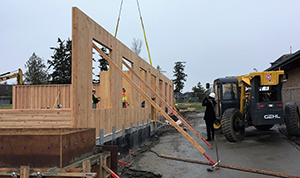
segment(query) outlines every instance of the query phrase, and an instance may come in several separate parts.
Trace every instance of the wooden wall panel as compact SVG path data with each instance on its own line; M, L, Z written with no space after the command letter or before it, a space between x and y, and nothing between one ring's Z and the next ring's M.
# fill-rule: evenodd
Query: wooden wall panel
M57 107L57 104L61 104L63 108L70 108L70 85L16 85L14 86L13 87L13 98L14 96L13 103L13 109L37 109L50 108L52 109Z
M69 109L57 109L53 110L45 109L34 109L30 110L16 109L17 110L12 109L10 110L1 110L0 113L0 128L70 128L71 126L71 110Z
M141 108L141 104L144 100L136 90L123 79L121 75L112 68L104 72L100 72L100 84L92 85L92 42L101 44L109 49L109 56L116 65L121 69L123 58L131 62L131 68L135 73L139 74L144 81L149 84L154 91L161 96L166 95L169 99L170 105L173 105L173 82L133 52L112 35L77 8L75 6L72 10L72 85L50 85L28 86L25 85L13 87L13 109L9 112L4 110L0 110L0 127L10 128L19 127L39 127L43 128L52 127L64 127L87 128L92 127L96 128L96 135L100 136L100 129L104 129L104 134L108 134L112 132L112 127L115 126L117 131L122 129L124 123L126 128L129 128L131 123L135 126L138 124L146 123L148 119L154 119L161 115L146 101L145 108ZM125 73L152 98L156 96L151 91L141 84L138 78L133 76L132 72L126 71ZM92 109L91 92L93 88L97 90L96 95L102 98L96 109ZM122 88L125 87L130 106L129 108L122 108ZM40 109L47 107L52 108L58 104L62 104L63 109ZM162 106L161 101L155 101Z
M98 92L97 93L101 99L101 100L97 107L100 108L112 108L111 92L111 88L110 81L111 81L110 76L110 72L108 71L101 71L100 74L100 83L98 89L97 88Z

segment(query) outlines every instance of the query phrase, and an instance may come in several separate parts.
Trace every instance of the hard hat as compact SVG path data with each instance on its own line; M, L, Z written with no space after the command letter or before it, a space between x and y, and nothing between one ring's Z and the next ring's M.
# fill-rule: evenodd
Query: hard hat
M92 92L95 92L97 90L93 89Z
M210 92L209 97L214 98L215 98L215 93L211 93Z

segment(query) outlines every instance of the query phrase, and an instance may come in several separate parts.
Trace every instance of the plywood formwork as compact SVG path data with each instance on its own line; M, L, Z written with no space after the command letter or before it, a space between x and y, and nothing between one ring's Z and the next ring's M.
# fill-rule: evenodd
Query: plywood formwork
M14 86L13 91L13 110L0 110L0 128L34 128L61 127L84 128L96 128L96 136L99 136L101 128L107 134L112 132L112 127L115 127L116 131L121 130L123 123L127 129L131 124L135 126L152 119L156 119L160 114L152 105L117 72L112 68L104 72L100 72L100 84L92 84L92 59L93 51L92 42L96 43L109 49L109 57L121 68L124 61L130 63L131 69L136 73L158 93L157 87L167 96L168 105L173 105L173 82L150 65L118 40L76 7L73 7L72 12L72 85L49 85L27 86ZM128 76L145 92L152 97L156 96L141 83L138 78L133 76L129 70L123 72ZM101 100L96 109L92 109L91 94L92 88L97 90L96 96L100 96ZM126 88L126 93L130 104L128 108L122 108L122 88ZM53 109L58 104L62 104L63 109ZM160 103L161 107L164 107L162 102L155 98L155 103ZM40 109L42 108L51 108L49 109ZM141 106L144 102L144 107Z

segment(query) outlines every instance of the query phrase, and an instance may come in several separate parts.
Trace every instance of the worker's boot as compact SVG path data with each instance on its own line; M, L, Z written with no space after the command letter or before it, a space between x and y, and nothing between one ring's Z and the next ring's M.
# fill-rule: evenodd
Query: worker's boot
M211 135L209 134L206 135L208 136L206 140L207 141L211 141Z

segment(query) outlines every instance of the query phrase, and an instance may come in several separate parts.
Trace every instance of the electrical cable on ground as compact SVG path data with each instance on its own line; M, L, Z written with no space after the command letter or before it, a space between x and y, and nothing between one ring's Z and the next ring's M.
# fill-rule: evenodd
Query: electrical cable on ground
M263 170L253 169L241 167L234 166L228 165L220 164L217 166L224 168L226 168L241 171L247 172L260 174L264 175L268 175L277 177L294 178L300 178L300 176L296 176L285 174L268 171ZM159 157L163 158L170 159L178 161L182 161L187 162L200 164L207 165L212 165L211 163L202 161L193 160L181 158L165 155L162 154L160 155L154 151L152 150L148 150L148 151L153 153Z

